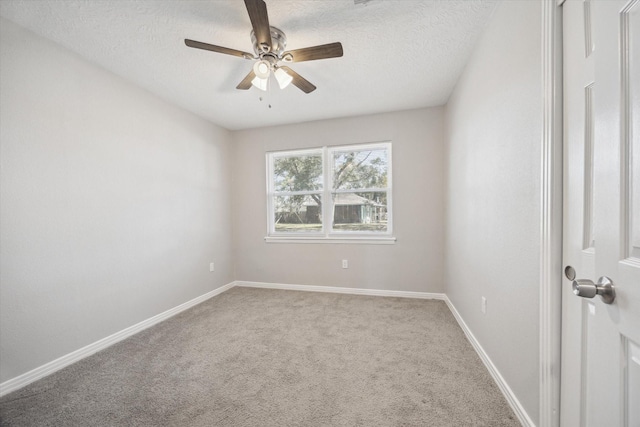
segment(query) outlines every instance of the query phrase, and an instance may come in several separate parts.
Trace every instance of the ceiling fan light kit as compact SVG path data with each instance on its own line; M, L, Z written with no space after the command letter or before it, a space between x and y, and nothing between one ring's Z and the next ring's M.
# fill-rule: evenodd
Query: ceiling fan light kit
M287 40L285 33L280 29L270 26L265 0L244 0L245 5L253 28L250 35L255 55L241 51L192 40L185 38L185 44L189 47L212 51L256 61L248 75L240 82L236 88L242 90L247 90L252 86L267 91L269 78L272 72L282 90L292 83L306 93L312 92L316 87L294 71L279 62L299 62L344 56L342 46L339 42L299 49L291 51L285 51Z

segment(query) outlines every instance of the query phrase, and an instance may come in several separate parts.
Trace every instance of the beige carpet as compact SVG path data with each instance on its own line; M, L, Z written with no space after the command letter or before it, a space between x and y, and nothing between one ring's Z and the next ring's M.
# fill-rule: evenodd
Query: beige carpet
M5 426L518 426L518 421L443 301L437 301L241 288L235 288L46 378L0 399L0 425Z

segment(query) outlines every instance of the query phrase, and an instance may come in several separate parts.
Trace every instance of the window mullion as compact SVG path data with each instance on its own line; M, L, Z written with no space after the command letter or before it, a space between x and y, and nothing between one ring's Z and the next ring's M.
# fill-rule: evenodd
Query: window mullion
M324 147L322 156L323 160L323 212L323 232L326 237L331 230L333 218L332 214L333 208L333 202L331 197L332 179L332 175L331 162L328 148Z

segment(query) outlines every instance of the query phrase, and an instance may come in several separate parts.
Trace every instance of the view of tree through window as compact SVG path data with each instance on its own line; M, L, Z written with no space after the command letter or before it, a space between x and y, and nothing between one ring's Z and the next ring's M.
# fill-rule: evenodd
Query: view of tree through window
M387 149L381 148L356 151L334 151L332 169L333 229L347 231L365 231L374 232L387 230L387 202L388 170Z
M390 211L389 206L391 165L390 161L391 147L390 143L357 146L341 147L327 147L319 149L271 153L267 155L269 171L269 187L270 233L302 234L359 233L390 233Z
M273 163L273 182L274 192L281 195L275 196L273 200L276 231L305 232L313 231L317 232L322 231L322 216L321 212L323 184L323 171L322 152L305 155L282 155L274 156Z

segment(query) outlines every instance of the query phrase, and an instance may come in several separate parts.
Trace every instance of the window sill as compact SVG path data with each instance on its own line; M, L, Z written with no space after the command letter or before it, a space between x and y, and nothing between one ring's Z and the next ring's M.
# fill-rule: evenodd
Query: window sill
M312 244L358 244L381 245L392 245L396 243L396 237L374 237L362 236L358 237L354 236L348 237L323 237L295 236L266 236L264 239L266 243Z

